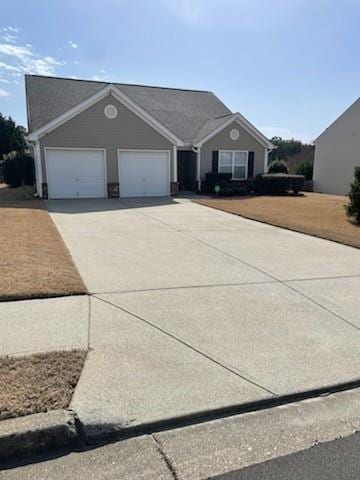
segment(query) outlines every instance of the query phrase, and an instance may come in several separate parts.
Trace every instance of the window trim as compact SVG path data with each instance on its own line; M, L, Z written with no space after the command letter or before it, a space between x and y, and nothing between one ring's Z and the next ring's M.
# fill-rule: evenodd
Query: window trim
M222 173L220 171L220 157L221 153L231 153L232 155L232 176L231 180L236 180L240 181L243 180L247 180L248 176L248 171L249 151L247 150L219 150L218 165L218 173ZM235 153L246 153L245 178L238 178L234 176L234 171L235 163L234 161Z

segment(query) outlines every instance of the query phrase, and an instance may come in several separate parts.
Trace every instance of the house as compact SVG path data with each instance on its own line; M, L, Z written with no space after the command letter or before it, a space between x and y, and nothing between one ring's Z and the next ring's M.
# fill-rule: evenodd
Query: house
M349 194L350 188L350 184L354 178L354 168L360 165L360 97L323 132L314 141L315 147L314 170L313 178L314 182L314 190L318 192L343 195Z
M45 198L88 198L154 196L167 196L181 189L199 191L207 171L232 172L234 179L244 180L264 171L267 167L268 151L274 147L265 136L239 113L232 113L212 92L102 82L31 75L26 75L26 91L28 122L28 140L33 147L36 171L36 184L39 195Z

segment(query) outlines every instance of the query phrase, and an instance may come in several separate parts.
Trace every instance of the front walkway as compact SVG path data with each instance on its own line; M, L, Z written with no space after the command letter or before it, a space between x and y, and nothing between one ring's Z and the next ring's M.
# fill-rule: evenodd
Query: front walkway
M154 199L125 201L65 201L49 202L49 209L91 294L86 329L91 349L72 403L89 435L99 433L99 424L107 431L147 424L207 411L351 381L360 378L360 326L358 293L360 289L360 251L323 240L250 221L192 203L188 200ZM83 318L74 310L73 318Z

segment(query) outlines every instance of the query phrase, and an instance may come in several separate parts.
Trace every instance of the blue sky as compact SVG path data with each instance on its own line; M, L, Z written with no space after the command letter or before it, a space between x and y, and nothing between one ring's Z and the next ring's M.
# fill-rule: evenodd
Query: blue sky
M360 2L353 0L88 0L17 0L7 1L1 0L0 33L0 112L9 115L22 124L26 124L26 116L23 74L27 72L41 74L134 83L212 90L234 111L239 111L270 137L276 135L312 140L349 105L360 96L360 63L359 58L360 36Z

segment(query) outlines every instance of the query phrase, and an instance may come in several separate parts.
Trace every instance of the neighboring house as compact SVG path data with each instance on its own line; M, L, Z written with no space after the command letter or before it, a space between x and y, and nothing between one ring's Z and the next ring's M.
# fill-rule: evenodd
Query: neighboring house
M145 86L27 75L26 80L26 90L29 133L28 138L33 147L35 161L37 190L40 196L52 198L89 198L151 196L167 196L181 189L199 191L208 171L231 172L235 180L243 180L265 171L267 167L268 151L274 147L267 138L239 113L232 113L212 92Z
M348 194L350 190L350 184L354 178L354 167L360 166L360 97L339 117L314 141L315 147L314 170L313 178L314 182L314 190L319 192L344 195Z

